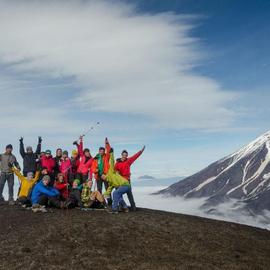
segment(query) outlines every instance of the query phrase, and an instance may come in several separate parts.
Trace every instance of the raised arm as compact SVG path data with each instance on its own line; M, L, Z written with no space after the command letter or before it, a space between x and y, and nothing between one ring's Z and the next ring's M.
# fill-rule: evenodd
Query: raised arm
M41 171L37 171L35 174L35 176L33 180L34 184L35 183L39 180L40 172Z
M109 169L108 173L115 173L115 162L114 155L112 147L110 151L109 165Z
M21 137L19 141L20 141L20 153L23 159L25 156L25 151L23 142L23 138Z
M141 155L144 151L145 147L145 145L141 150L132 156L128 158L128 161L130 165L134 163Z
M19 170L15 167L13 165L12 170L18 178L20 182L22 182L23 176Z
M77 143L77 147L79 155L81 158L83 155L83 139L84 138L80 137L80 141L78 145Z
M41 147L42 139L41 137L38 137L38 144L36 150L36 155L40 155L41 151Z

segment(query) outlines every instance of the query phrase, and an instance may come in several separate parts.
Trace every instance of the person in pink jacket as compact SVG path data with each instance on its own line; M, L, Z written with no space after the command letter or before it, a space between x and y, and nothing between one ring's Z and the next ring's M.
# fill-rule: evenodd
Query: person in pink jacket
M67 181L69 176L69 174L71 170L71 161L69 157L68 156L68 151L63 151L61 159L59 161L59 168L60 174L61 172L64 176L65 181Z
M83 137L80 137L79 145L77 142L74 142L77 146L80 159L79 168L78 166L77 175L77 180L78 178L81 182L81 184L87 181L92 179L92 170L91 170L93 159L91 155L90 150L87 148L83 149Z

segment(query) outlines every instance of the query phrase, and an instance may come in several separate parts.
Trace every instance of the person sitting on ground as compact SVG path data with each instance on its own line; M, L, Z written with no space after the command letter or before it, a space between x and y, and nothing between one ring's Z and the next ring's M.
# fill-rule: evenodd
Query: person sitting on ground
M58 190L54 188L49 186L50 181L51 179L49 175L45 175L40 182L37 183L34 187L31 196L31 200L33 207L33 212L38 211L39 208L43 208L41 206L45 207L50 206L48 207L63 208L63 205L59 198L60 194Z
M102 195L99 191L92 191L93 182L90 180L86 182L83 185L81 196L81 199L84 207L87 208L104 208L104 199Z
M72 188L70 192L68 200L66 202L66 207L69 208L73 208L78 207L82 208L83 206L83 204L81 200L81 194L82 186L79 179L75 179L73 182Z
M61 200L65 201L66 200L68 199L69 195L69 185L67 181L65 179L63 174L61 173L59 173L56 180L54 184L54 187L60 192Z
M53 186L54 182L54 175L55 161L51 154L51 152L50 150L46 150L45 155L46 156L42 156L40 160L41 164L41 167L46 167L51 178L50 185L51 186Z
M110 197L113 190L114 189L115 189L113 193L112 210L111 214L112 213L117 214L120 210L124 212L128 212L129 211L127 206L123 198L123 195L128 193L131 189L131 186L128 180L123 177L118 173L115 170L115 162L114 157L113 150L111 147L109 164L110 166L107 174L102 174L101 178L103 179L101 180L108 182L109 187L103 195L105 199L106 198Z
M6 150L5 153L0 155L0 172L1 170L0 179L0 201L5 201L3 195L2 195L6 181L8 182L9 203L9 204L14 206L14 174L12 170L9 165L9 163L13 164L18 168L20 168L15 156L12 154L13 148L11 144L10 144L6 146Z
M73 144L77 145L78 151L80 158L80 163L78 168L77 179L79 179L82 183L90 179L92 179L92 170L91 170L93 159L91 155L90 150L87 148L83 149L83 138L84 137L80 136L80 142L79 144L75 141Z
M31 194L30 194L32 190L34 185L35 185L39 178L40 172L38 171L36 171L35 176L34 178L34 174L32 172L28 172L26 177L22 175L19 169L14 166L11 163L9 164L12 169L12 170L18 178L20 183L20 186L18 194L17 202L23 206L24 207L31 207L31 197L30 199Z
M68 156L68 151L64 150L66 151L63 151L61 159L59 161L59 170L61 174L63 174L66 181L68 180L70 171L71 171L71 161L69 157Z
M32 172L34 175L37 170L37 166L38 156L40 155L41 151L41 146L42 138L40 137L38 137L38 144L36 150L36 152L33 152L33 148L30 146L26 147L26 153L24 147L23 139L21 136L20 141L20 153L23 159L23 175L26 177L28 173L28 172Z
M128 157L128 152L125 150L122 151L121 158L120 158L116 160L115 169L119 174L125 178L131 183L131 172L130 168L133 163L139 158L144 151L145 149L145 145L141 150L132 156L130 157ZM136 211L136 206L132 191L132 187L129 192L127 194L128 199L130 203L131 209L132 211Z

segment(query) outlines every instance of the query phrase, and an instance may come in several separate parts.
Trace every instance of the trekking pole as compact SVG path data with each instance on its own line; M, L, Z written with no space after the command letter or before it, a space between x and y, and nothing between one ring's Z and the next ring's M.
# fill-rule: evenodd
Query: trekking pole
M100 122L96 122L96 124L95 125L90 127L85 133L86 134L84 134L80 137L84 137L88 134L93 130L94 130L95 126L101 125L100 124Z

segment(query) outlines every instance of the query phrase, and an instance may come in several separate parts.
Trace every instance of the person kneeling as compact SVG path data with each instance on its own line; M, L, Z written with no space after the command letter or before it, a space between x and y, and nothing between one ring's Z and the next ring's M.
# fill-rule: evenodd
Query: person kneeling
M82 202L84 207L87 208L93 208L100 209L104 208L104 199L102 195L99 191L94 191L90 190L92 189L93 182L90 180L83 184L83 187L81 197Z
M27 177L23 176L19 169L13 165L12 164L8 165L12 168L12 170L18 178L20 183L20 186L18 195L17 202L24 207L31 207L31 201L30 194L34 185L35 185L39 178L40 173L39 171L35 173L35 178L34 175L32 172L28 172L27 175Z
M45 175L40 182L37 183L34 188L32 192L31 199L33 207L32 207L34 212L40 211L44 212L47 210L45 209L48 205L48 207L63 208L63 204L60 200L59 198L60 194L58 190L54 188L49 186L51 180L49 175Z
M128 193L131 189L131 186L128 180L123 177L117 172L115 171L114 166L115 161L114 158L113 149L111 149L110 157L110 161L109 162L110 166L107 174L102 174L101 179L102 177L102 180L107 182L109 186L105 193L102 195L106 198L110 197L111 193L112 193L113 189L115 189L113 193L112 212L112 213L116 214L121 210L124 212L128 212L129 210L123 198L123 195Z

